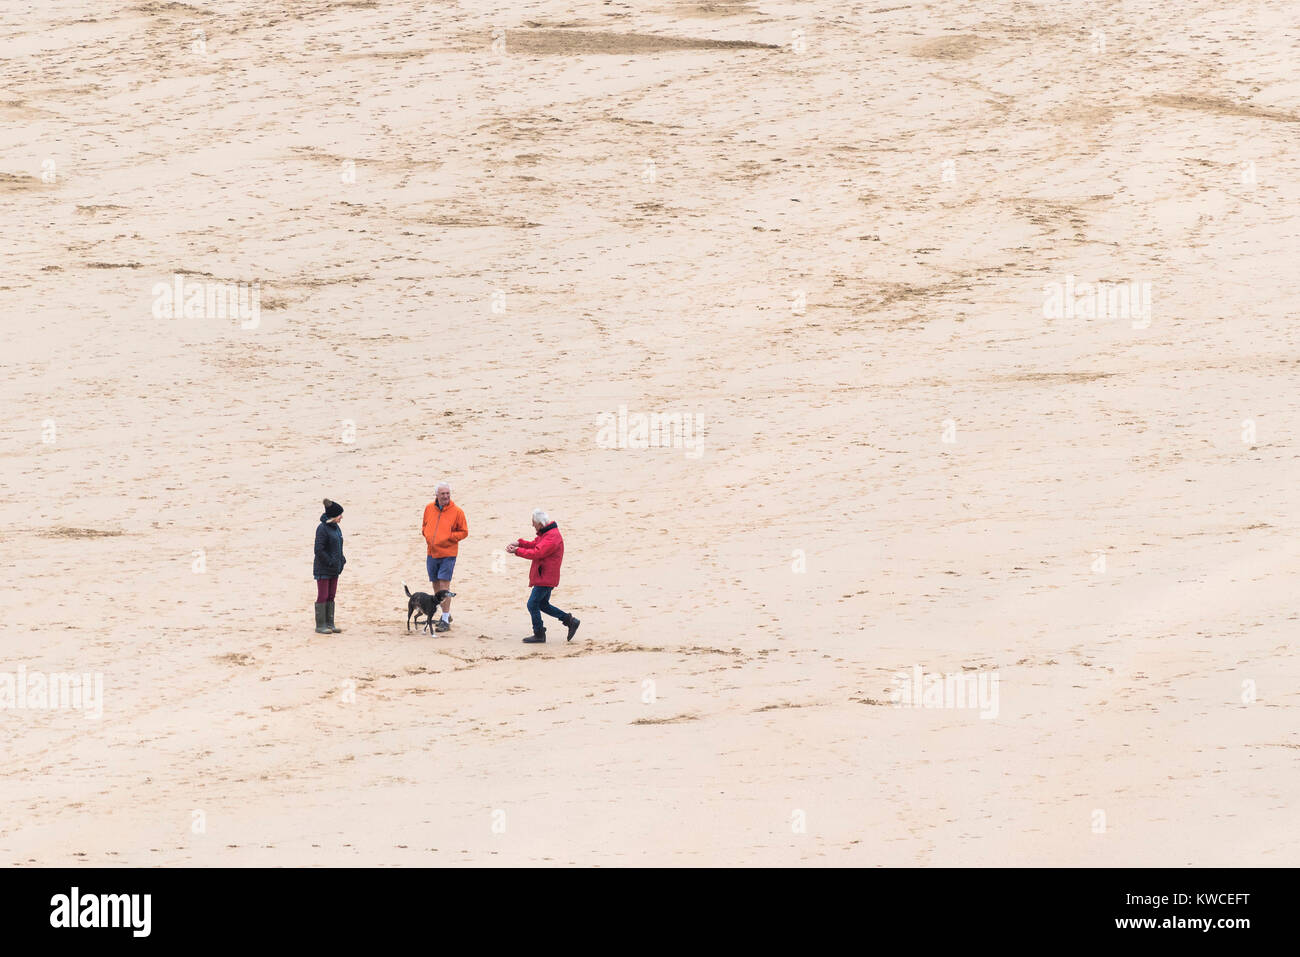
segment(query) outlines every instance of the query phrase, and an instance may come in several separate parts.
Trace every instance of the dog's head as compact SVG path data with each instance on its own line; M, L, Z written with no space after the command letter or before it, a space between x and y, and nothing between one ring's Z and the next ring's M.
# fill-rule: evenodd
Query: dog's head
M435 604L440 604L442 601L451 597L455 597L455 593L449 590L440 590L434 594L433 599Z

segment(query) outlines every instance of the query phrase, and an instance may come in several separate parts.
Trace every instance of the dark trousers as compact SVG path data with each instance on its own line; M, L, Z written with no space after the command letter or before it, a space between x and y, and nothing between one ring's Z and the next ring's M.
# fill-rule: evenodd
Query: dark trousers
M327 579L317 579L318 594L317 601L319 603L334 601L337 589L338 577Z
M542 619L540 613L545 613L560 620L562 623L567 622L568 614L550 604L549 601L553 588L534 585L527 603L527 607L531 616L534 634L540 633L543 629Z

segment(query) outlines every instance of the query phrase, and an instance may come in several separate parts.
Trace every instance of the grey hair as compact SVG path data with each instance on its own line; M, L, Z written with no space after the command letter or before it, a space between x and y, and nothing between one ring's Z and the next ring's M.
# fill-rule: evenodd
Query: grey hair
M549 516L545 510L538 508L533 510L532 515L533 522L537 522L544 526L550 523Z
M435 488L435 494L439 491L445 488L450 492L450 485L446 480L438 482Z

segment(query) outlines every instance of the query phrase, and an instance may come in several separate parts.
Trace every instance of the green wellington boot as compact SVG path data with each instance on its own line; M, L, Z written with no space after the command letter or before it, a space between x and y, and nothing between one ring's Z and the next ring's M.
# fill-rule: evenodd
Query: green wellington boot
M327 623L326 614L327 612L326 603L314 603L316 627L315 630L317 634L332 634L333 630Z
M341 633L342 629L338 628L335 624L334 620L335 608L335 601L330 601L326 603L326 623L333 633Z

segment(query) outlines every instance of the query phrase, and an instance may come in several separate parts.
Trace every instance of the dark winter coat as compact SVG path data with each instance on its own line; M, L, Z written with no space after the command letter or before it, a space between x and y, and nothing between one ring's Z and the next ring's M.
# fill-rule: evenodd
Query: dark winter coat
M343 552L343 537L341 529L337 523L327 521L323 513L315 535L313 574L314 579L328 579L338 577L346 562Z

